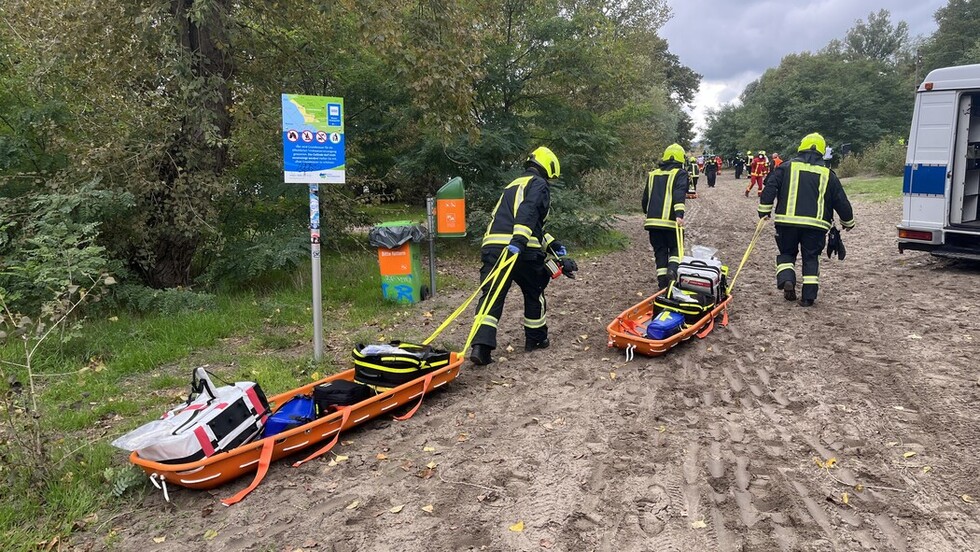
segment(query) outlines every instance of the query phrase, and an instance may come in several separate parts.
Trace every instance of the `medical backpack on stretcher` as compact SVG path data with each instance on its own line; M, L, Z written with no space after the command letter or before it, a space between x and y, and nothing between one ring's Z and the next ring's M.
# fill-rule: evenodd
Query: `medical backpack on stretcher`
M146 424L114 440L112 444L121 449L137 452L140 458L167 464L178 464L196 461L239 446L256 438L261 432L269 413L269 404L259 385L253 382L238 382L216 388L204 366L193 371L190 395L185 403L163 414L162 418Z
M378 389L393 388L418 378L426 374L437 370L449 364L451 352L437 349L430 346L398 341L393 341L388 344L357 345L352 352L356 382L366 384Z

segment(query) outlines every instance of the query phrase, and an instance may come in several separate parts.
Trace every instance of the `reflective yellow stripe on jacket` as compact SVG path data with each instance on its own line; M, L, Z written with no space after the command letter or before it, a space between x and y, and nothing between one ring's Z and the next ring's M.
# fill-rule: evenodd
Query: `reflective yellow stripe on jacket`
M532 235L532 229L523 224L515 224L512 233L496 233L492 232L494 224L491 220L483 239L482 246L493 245L500 245L505 246L510 244L514 235L520 235L527 238L527 249L541 249L542 245L539 239ZM516 187L512 211L512 215L515 219L519 209L525 198L525 189L533 177L529 176L516 179L506 186L505 190ZM493 215L497 213L504 198L503 193L492 211Z
M819 228L825 230L829 230L831 223L823 219L825 206L825 196L829 184L830 168L798 162L790 163L791 170L786 203L786 210L784 214L776 213L775 218L776 223ZM819 178L818 192L816 210L816 217L796 215L800 175L801 171L817 174Z
M680 169L676 168L669 171L660 170L658 169L650 172L648 176L647 191L647 196L651 202L654 201L653 187L656 176L667 176L667 180L664 192L663 203L660 217L649 217L645 219L644 228L656 227L669 228L677 228L676 221L670 219L670 215L673 198L673 188L675 179ZM648 205L648 214L650 210Z

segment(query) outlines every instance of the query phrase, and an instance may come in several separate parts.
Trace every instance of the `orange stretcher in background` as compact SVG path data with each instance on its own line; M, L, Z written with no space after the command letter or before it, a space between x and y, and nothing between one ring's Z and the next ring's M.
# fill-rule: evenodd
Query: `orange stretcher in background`
M667 290L661 290L628 309L614 319L607 327L609 337L608 346L624 350L629 361L635 353L653 357L662 355L680 343L693 337L704 338L714 329L716 318L721 317L720 326L728 326L728 307L732 299L730 294L695 323L683 327L681 331L665 339L659 340L646 338L646 325L659 313L659 309L654 305L656 298Z
M396 408L418 401L411 410L396 420L406 420L414 414L421 404L425 394L454 380L464 360L461 354L452 353L449 365L402 385L303 425L272 436L257 440L194 462L179 464L167 464L143 459L135 452L130 453L129 460L146 472L155 486L162 487L166 494L166 483L194 489L210 489L252 472L257 473L250 486L222 502L226 505L237 503L256 487L264 477L271 462L308 448L332 437L326 445L304 459L294 463L295 467L326 453L337 443L341 432ZM274 411L296 395L312 393L315 386L339 379L353 380L355 370L351 369L271 397L269 401Z

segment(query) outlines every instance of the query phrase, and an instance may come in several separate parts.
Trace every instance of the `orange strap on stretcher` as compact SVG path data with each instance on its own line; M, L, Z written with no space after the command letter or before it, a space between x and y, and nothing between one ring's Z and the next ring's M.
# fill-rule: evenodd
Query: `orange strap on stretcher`
M223 505L228 506L238 503L254 490L261 482L267 473L271 463L271 459L275 444L275 438L266 438L262 445L258 467L256 474L250 485L233 496L222 500L221 501Z
M401 416L393 416L394 419L398 421L404 421L410 419L417 411L421 405L425 397L426 390L428 389L431 384L433 374L429 373L424 378L422 392L416 405L407 413Z
M352 411L351 407L348 406L341 409L342 415L340 425L332 440L326 445L303 460L295 462L292 466L294 467L298 467L305 463L315 459L330 451L338 442L341 433L349 418Z

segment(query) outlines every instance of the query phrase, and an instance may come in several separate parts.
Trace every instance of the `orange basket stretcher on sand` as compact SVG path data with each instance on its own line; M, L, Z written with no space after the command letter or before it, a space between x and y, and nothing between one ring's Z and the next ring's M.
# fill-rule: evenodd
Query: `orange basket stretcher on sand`
M704 338L714 329L716 318L721 317L720 326L728 326L728 307L732 299L730 294L695 323L688 325L679 332L661 340L646 338L646 326L659 312L654 304L657 297L667 290L661 290L628 309L614 319L607 327L609 337L608 346L625 350L628 360L632 359L635 353L653 357L662 355L680 343L693 337Z
M403 416L395 417L399 421L406 420L415 414L427 393L452 381L458 376L464 357L454 352L447 366L350 406L341 407L338 411L300 426L275 435L260 439L197 461L180 464L168 464L143 459L135 452L130 453L129 460L148 474L154 485L163 488L165 493L167 483L195 489L211 489L252 472L257 472L251 484L234 496L221 501L227 506L236 503L257 487L264 477L271 462L308 448L332 437L326 445L292 466L297 467L330 451L337 443L342 432L398 407L417 401L414 407ZM296 395L311 394L316 386L336 380L353 380L355 370L351 369L271 397L269 401L278 408Z

